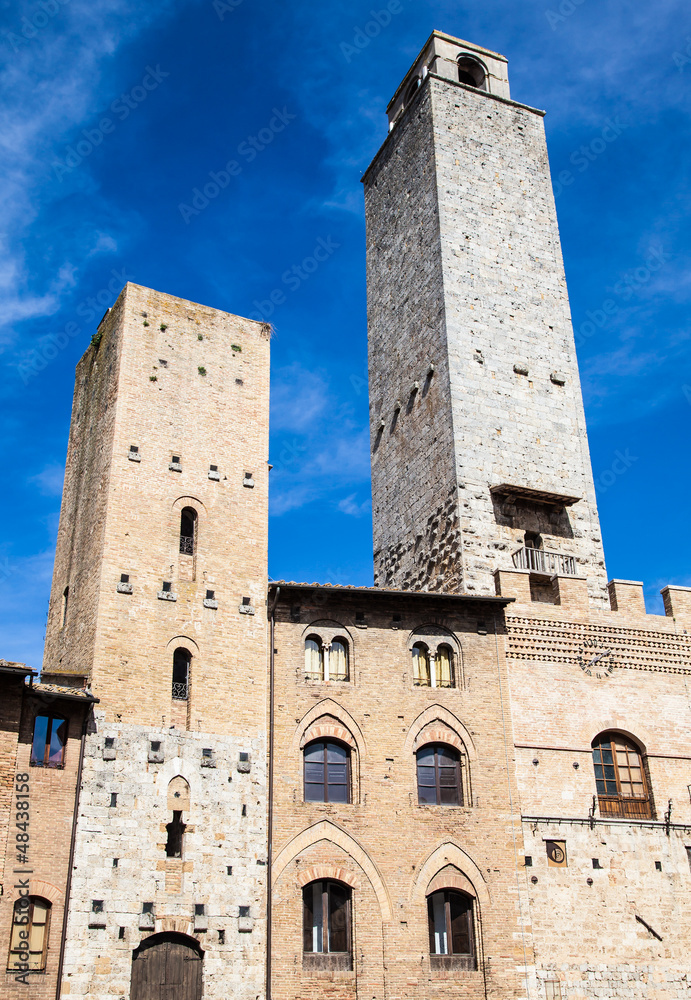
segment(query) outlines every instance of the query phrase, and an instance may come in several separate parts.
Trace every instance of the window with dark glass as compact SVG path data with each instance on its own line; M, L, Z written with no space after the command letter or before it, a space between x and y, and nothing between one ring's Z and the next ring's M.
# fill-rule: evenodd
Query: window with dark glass
M418 800L419 804L453 805L463 805L463 797L461 783L460 754L451 747L441 744L430 744L417 751L417 770Z
M306 955L337 955L351 957L351 891L349 887L338 882L325 880L311 883L303 888L303 950Z
M629 738L617 733L604 733L595 738L592 744L593 760L600 813L604 816L618 816L624 818L650 818L652 814L652 805L642 756L639 747Z
M308 744L304 751L304 801L348 803L349 799L349 775L350 753L347 747L339 743L321 740Z
M68 725L67 720L60 716L49 714L40 714L35 717L31 755L31 766L60 767L64 766L64 755Z
M10 948L7 967L9 971L19 969L33 971L45 970L50 920L51 903L47 900L37 896L19 898L14 904Z
M195 546L197 519L197 511L190 507L186 507L181 511L180 532L180 553L193 555L195 551Z
M191 659L191 655L187 649L180 647L175 650L173 658L172 697L175 700L187 700L189 691L189 676Z
M459 892L448 890L443 890L431 894L428 898L428 918L430 949L433 967L451 965L455 967L472 969L476 967L474 934L473 901L471 897Z

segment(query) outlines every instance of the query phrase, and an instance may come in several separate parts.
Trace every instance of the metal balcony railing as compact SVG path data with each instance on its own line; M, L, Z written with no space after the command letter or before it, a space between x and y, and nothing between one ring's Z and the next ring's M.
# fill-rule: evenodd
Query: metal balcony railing
M577 574L575 557L556 552L526 546L513 554L513 560L515 568L528 570L532 572L551 576L555 575L576 576Z
M172 696L173 700L177 700L186 701L188 698L188 686L187 682L172 682Z

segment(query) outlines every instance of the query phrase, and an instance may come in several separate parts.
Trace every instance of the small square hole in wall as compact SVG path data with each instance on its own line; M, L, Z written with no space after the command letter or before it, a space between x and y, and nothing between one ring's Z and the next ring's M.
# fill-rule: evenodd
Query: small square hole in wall
M119 940L124 940L125 936L125 927L120 926L118 936Z
M220 944L225 944L225 930L223 929L219 929L218 934L219 945Z
M203 916L205 912L205 904L194 904L194 910L195 916Z
M112 861L112 866L115 868L117 868L119 864L119 858L113 858Z
M174 455L171 458L171 462L177 464L181 463L180 462L180 456Z
M251 598L247 596L243 596L242 599L242 605L245 606L249 606L251 602Z
M203 748L202 750L202 754L203 758L208 759L209 759L213 756L212 748Z
M525 867L532 867L533 861L532 856L527 856L526 854L525 859Z
M365 613L363 612L356 612L355 619L358 622L364 622L365 620Z
M105 748L108 749L112 749L114 746L115 738L113 737L106 737L105 740Z
M655 869L658 871L662 871L662 865L661 861L655 861Z
M162 584L162 592L167 593L171 592L171 582L167 581L163 581Z
M227 875L231 876L233 873L233 866L231 865L227 865L229 866L226 866Z
M239 378L235 378L235 383L241 386L244 384L243 379Z
M239 917L250 917L250 906L239 906Z
M129 446L129 451L132 453L137 454L139 450L138 446L132 445Z
M126 574L122 573L120 577L120 582L123 583L129 583L130 578L129 575L130 574Z
M210 464L209 469L213 472L217 472L218 470L218 466L213 464Z
M600 859L594 858L592 860L592 865L593 869L600 870L602 867L600 863Z
M245 751L241 751L239 754L239 759L241 762L245 762L249 761L249 753Z
M164 368L168 368L168 361L164 359L159 359L159 365ZM163 330L166 327L162 327Z
M112 792L110 796L110 807L116 807L117 805L117 793Z
M92 900L92 913L103 913L103 907L104 901L102 900Z
M215 591L206 589L206 599L209 600L214 600L215 596Z
M161 742L159 741L151 741L150 744L151 752L156 753L160 752Z

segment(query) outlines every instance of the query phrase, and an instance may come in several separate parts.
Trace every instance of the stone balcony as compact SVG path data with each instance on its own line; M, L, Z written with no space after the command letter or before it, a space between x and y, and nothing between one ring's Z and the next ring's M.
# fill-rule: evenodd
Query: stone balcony
M515 569L527 570L533 573L551 576L557 575L562 576L578 576L575 556L573 556L539 548L532 548L527 546L520 549L512 555Z

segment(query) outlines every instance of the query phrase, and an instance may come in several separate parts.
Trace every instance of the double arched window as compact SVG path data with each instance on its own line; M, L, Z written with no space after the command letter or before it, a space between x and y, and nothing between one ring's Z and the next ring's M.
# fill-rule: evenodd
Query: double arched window
M446 643L441 643L432 650L427 642L418 641L412 647L413 671L413 683L417 686L425 686L437 688L450 688L455 686L454 654L450 645Z
M50 923L51 903L40 896L27 896L19 899L14 903L12 928L7 970L42 971L46 966L46 956Z
M596 737L592 744L593 760L600 815L627 818L652 818L652 803L641 750L631 738L615 732L605 732Z
M67 720L61 716L49 713L36 715L34 725L32 746L30 762L32 766L52 767L59 768L64 766L64 757L68 726Z
M445 744L426 744L416 752L417 770L418 803L430 805L449 805L456 806L464 804L463 791L461 776L461 757L456 749Z
M476 968L476 959L474 917L474 901L468 894L446 889L434 892L427 897L430 951L432 968L471 969Z
M312 681L350 681L349 647L347 639L341 636L336 636L329 642L324 642L320 635L315 633L310 635L305 641L305 679Z
M352 969L351 891L347 885L333 880L321 880L310 883L303 888L303 942L304 964L316 968L325 968L347 970Z
M310 802L350 803L350 749L342 743L328 740L316 740L306 745L304 751L304 800Z

